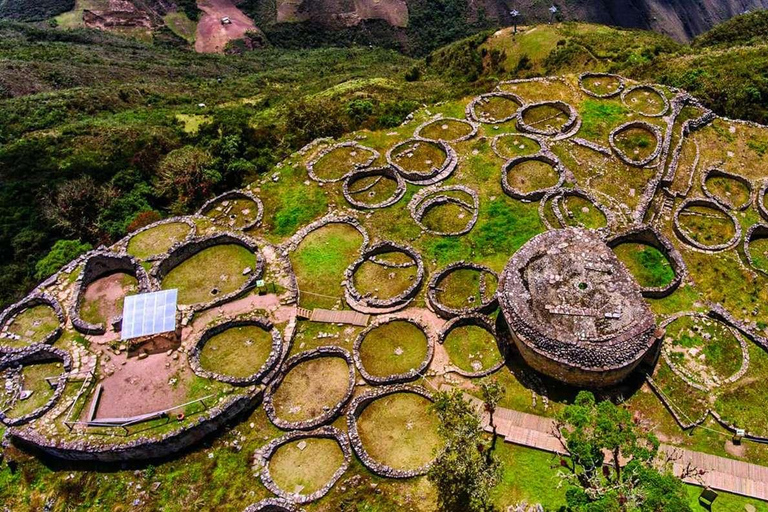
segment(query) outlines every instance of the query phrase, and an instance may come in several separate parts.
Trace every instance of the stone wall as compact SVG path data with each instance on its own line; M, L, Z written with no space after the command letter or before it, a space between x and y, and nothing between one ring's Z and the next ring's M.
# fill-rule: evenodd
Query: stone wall
M478 193L470 188L463 185L450 185L448 186L433 186L422 189L416 193L408 204L408 209L412 217L422 230L427 233L440 236L459 236L467 233L473 228L477 221L479 212L479 197ZM429 228L423 223L423 219L430 209L448 203L456 204L468 211L472 211L472 216L465 227L461 230L456 232L442 232L433 230ZM455 196L447 195L448 192L462 192L470 196L472 200L472 205Z
M248 190L232 190L223 193L205 202L196 215L204 216L216 207L216 204L220 202L241 199L247 199L252 201L256 204L257 211L252 220L239 229L244 231L259 226L263 218L264 208L262 201L256 196Z
M386 159L389 165L395 168L407 182L417 185L431 185L447 179L456 169L458 162L458 157L456 152L449 144L442 140L434 140L418 138L411 138L397 144L388 150L386 154ZM446 155L444 161L438 166L433 166L430 172L420 172L407 170L396 162L393 156L401 147L416 144L429 144L438 146Z
M521 107L526 103L520 97L512 93L500 91L494 91L494 92L483 94L472 99L465 107L465 114L468 119L474 122L489 124L499 124L513 120L518 118L519 114L519 109L513 114L504 118L499 119L491 118L481 118L476 112L476 107L481 103L485 103L491 98L499 97L508 99L516 103Z
M10 306L0 313L0 332L3 332L7 326L11 324L17 315L28 309L43 305L48 306L52 308L59 321L58 327L46 335L44 339L38 343L47 344L51 344L57 340L61 335L63 331L63 326L66 320L63 310L59 302L54 296L42 291L36 291L26 297L18 302ZM0 354L5 351L14 351L0 345ZM0 337L0 344L2 343Z
M379 209L388 207L398 202L404 195L406 191L406 185L405 181L398 171L393 166L383 166L385 167L364 168L347 175L343 182L342 193L346 199L353 207L361 209ZM396 188L393 195L377 203L367 203L356 199L352 196L351 189L353 184L360 180L372 176L380 176L372 184L355 191L357 193L364 192L372 188L377 184L379 180L385 177L396 181Z
M429 282L426 297L431 308L442 318L449 319L457 316L461 316L479 314L491 314L498 306L498 302L495 294L487 294L485 279L481 276L485 273L492 275L498 280L498 275L488 267L471 262L462 260L451 264L433 274ZM465 269L474 270L481 273L480 286L480 295L482 299L479 305L461 308L454 308L439 302L438 295L440 283L444 277L455 271Z
M555 154L547 149L542 148L542 150L536 154L516 157L509 160L503 165L501 176L501 183L503 191L512 198L524 201L530 201L539 200L545 195L562 187L565 181L566 173L566 169ZM510 172L514 172L514 167L527 161L539 161L552 166L559 176L558 181L555 185L529 192L524 192L510 185L508 178Z
M621 124L609 133L609 144L618 158L627 165L635 167L643 167L647 165L657 158L661 154L663 147L662 131L656 126L644 121L636 120ZM629 129L641 129L646 131L653 135L656 141L656 146L653 152L644 158L640 159L635 159L628 155L616 145L615 139L617 135Z
M659 95L662 99L664 103L663 109L658 113L652 115L642 114L648 117L662 117L666 114L670 107L670 104L664 92L658 88L651 85L641 84L630 87L624 90L621 96L622 103L629 108L636 111L633 106L627 103L627 96L633 92L639 90L646 90L651 91Z
M579 86L582 92L593 97L603 99L614 97L621 93L624 89L626 84L624 78L619 75L607 73L601 73L587 72L579 75ZM585 87L584 82L585 78L600 78L602 77L609 79L614 79L618 81L618 85L616 90L608 92L609 93L599 94L594 92Z
M605 237L616 227L617 221L613 211L598 202L597 198L587 191L577 187L559 187L549 192L541 198L538 211L542 223L549 229L559 229L555 226L552 226L546 215L545 209L550 200L553 214L560 225L560 229L570 227L567 221L563 216L559 206L560 201L565 197L570 196L581 198L589 202L598 210L602 213L606 220L606 226L593 230Z
M708 253L714 253L729 249L736 245L741 238L741 226L737 219L733 213L725 209L718 203L710 199L702 198L689 198L682 202L678 207L673 216L673 226L675 233L679 239L688 245L700 251ZM729 217L734 226L735 234L729 241L720 244L706 245L699 242L690 237L681 226L679 218L682 211L689 207L705 207L720 211Z
M361 145L354 141L348 141L330 145L325 148L316 155L311 161L307 163L307 170L310 178L319 183L335 183L343 180L356 170L370 166L380 155L376 150ZM353 148L353 151L364 151L370 153L370 158L361 163L353 165L351 170L347 173L340 177L332 179L323 179L316 175L314 168L318 161L333 151L338 149L347 148ZM324 141L326 139L320 139Z
M701 187L704 195L721 205L724 209L731 210L746 210L751 204L754 193L753 187L750 180L740 175L728 172L718 168L711 168L701 173ZM735 205L727 198L723 197L719 197L710 191L707 185L707 179L716 177L727 178L735 181L746 187L749 192L749 199L744 203L740 205Z
M519 130L523 132L552 137L565 135L573 131L575 134L575 128L580 125L578 112L572 105L559 100L554 101L545 101L530 103L526 104L519 110L516 123ZM536 107L549 107L559 110L567 115L567 119L561 127L557 128L549 128L545 129L539 128L524 121L525 112Z
M426 121L417 127L413 137L427 139L421 135L421 131L426 127L432 124L449 121L461 123L468 125L470 128L470 132L463 136L453 139L436 139L451 143L460 142L468 140L472 138L477 134L479 127L479 123L463 119L453 118L449 117L445 118L444 118L441 113L429 120Z
M267 498L247 507L243 512L298 512L298 508L292 502L279 498Z
M454 371L460 375L467 378L475 378L484 377L493 374L504 366L506 362L506 348L499 341L494 324L490 322L488 318L480 315L462 315L451 320L444 325L439 335L438 340L440 344L444 344L447 338L454 329L467 326L476 326L481 328L491 334L496 342L497 346L502 358L497 364L485 369L473 372L466 371L454 365Z
M187 225L190 229L184 239L180 243L185 243L194 237L197 230L197 226L194 221L197 215L191 216L178 216L166 218L152 223L128 234L114 245L120 252L127 252L128 246L131 240L138 235L159 226L176 223L182 223ZM163 257L165 253L151 256L145 259L145 261L154 261Z

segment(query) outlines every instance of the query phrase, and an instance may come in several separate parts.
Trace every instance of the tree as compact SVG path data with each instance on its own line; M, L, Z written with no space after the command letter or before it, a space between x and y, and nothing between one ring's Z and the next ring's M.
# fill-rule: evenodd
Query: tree
M209 196L215 184L221 180L221 175L208 167L212 160L209 154L205 151L192 146L185 146L179 149L170 152L161 162L158 169L158 189L165 195L175 200L175 210L184 211L196 201Z
M504 394L504 389L498 381L497 379L489 379L481 382L480 386L481 396L483 400L486 412L489 414L489 423L492 429L492 443L491 448L488 453L490 454L495 449L497 437L497 427L494 420L494 416L497 406Z
M91 240L97 240L101 234L97 222L98 218L102 211L118 194L114 187L97 184L94 179L86 175L71 181L64 182L57 189L50 203L45 206L44 211L45 216L68 235L82 236L86 235Z
M58 240L54 245L48 254L36 263L35 272L36 278L41 279L53 274L66 264L80 255L92 249L91 245L87 243L82 243L78 240Z
M445 441L445 447L429 470L428 478L437 487L439 504L442 510L451 511L485 511L493 509L490 499L490 491L497 483L500 477L500 464L493 454L484 435L480 420L475 409L463 397L461 392L455 390L449 393L441 391L435 395L434 409L440 420L439 432Z
M622 511L635 510L651 512L690 512L686 492L681 480L672 474L669 461L659 458L659 442L654 434L636 423L628 410L609 401L596 402L594 395L586 390L578 394L574 403L566 407L557 419L555 432L569 456L561 459L561 466L566 470L560 473L569 486L566 492L568 509L577 512L611 510Z

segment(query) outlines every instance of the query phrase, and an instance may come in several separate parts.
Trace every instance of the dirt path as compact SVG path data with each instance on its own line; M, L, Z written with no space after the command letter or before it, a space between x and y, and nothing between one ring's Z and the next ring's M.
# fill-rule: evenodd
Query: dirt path
M198 6L204 13L198 21L195 45L195 51L202 53L213 53L222 52L229 40L241 39L247 31L256 29L253 21L249 18L233 4L231 0L198 0ZM220 20L225 16L230 18L231 24L223 25Z

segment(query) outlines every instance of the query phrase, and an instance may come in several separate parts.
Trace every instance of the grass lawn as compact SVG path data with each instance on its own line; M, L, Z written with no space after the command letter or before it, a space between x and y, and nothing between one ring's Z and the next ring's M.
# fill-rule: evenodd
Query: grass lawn
M250 223L253 222L258 214L258 205L252 200L248 198L237 198L239 199L221 201L205 214L212 219L212 221L227 228L241 229Z
M396 469L405 470L416 469L423 466L433 460L442 445L442 441L437 431L438 420L436 415L431 409L431 401L412 393L396 393L373 401L364 409L358 419L358 430L364 447L373 459Z
M525 123L537 129L544 130L561 130L568 119L568 114L553 106L549 105L540 105L528 109L524 112L522 118Z
M768 238L753 238L749 244L748 249L752 258L754 265L758 268L764 271L768 271Z
M438 168L443 164L447 157L446 153L435 143L423 141L415 141L399 146L398 150L392 153L392 160L407 171L425 174L429 174L433 169Z
M567 225L572 226L582 226L589 229L598 229L607 226L607 219L604 213L588 200L578 196L564 194L559 204L562 215Z
M422 218L422 223L430 229L442 233L456 233L465 229L473 216L473 212L462 206L450 202L448 203L440 204L430 207Z
M5 338L0 339L0 345L13 348L23 347L32 343L41 342L47 335L55 330L59 325L59 321L54 311L50 306L44 305L40 305L26 309L14 317L13 322L8 326L8 331L21 337L21 340L13 340Z
M614 138L616 146L630 158L639 161L649 157L654 151L659 143L651 132L643 128L634 127L623 130L617 133Z
M642 287L660 287L665 286L671 282L674 278L674 272L667 258L657 249L651 246L639 243L624 243L615 247L614 251L619 259L628 269Z
M187 235L191 229L187 224L179 222L173 222L171 223L163 224L145 231L131 238L127 247L127 252L139 259L144 259L164 253L175 243L183 240Z
M301 295L301 305L308 308L319 307L329 308L339 300L330 297L342 297L342 288L341 284L345 270L358 256L363 240L362 235L354 228L346 224L330 224L314 231L305 237L290 257L300 290L305 293ZM316 296L311 294L321 294L329 297Z
M635 111L645 115L657 115L662 113L665 105L664 101L660 94L650 89L644 88L638 88L627 94L624 98L625 103Z
M339 357L322 357L300 363L290 370L274 394L273 401L277 416L282 419L291 422L308 420L321 415L324 411L324 407L332 407L339 403L347 393L349 368L345 360Z
M448 335L443 344L453 364L466 372L478 372L492 367L500 362L502 358L493 335L481 327L473 325L454 328Z
M711 177L706 180L706 184L708 189L714 196L725 200L724 202L729 203L735 207L743 205L750 200L750 191L748 187L742 183L731 178L720 176Z
M356 289L363 295L369 294L379 299L386 299L394 297L400 294L404 291L411 285L417 274L417 268L415 265L407 267L391 267L378 264L369 260L364 262L355 273L353 277Z
M378 176L369 176L352 181L349 188L351 196L357 201L367 205L375 205L381 203L394 196L397 189L397 181L391 177L380 175Z
M448 141L455 140L468 135L472 130L472 126L467 123L454 120L445 120L439 119L425 126L420 132L420 136L425 138L437 140L440 139Z
M599 76L591 76L589 77L585 77L582 81L582 86L586 89L598 95L604 95L617 92L621 82L617 77Z
M55 389L50 386L45 379L47 377L56 377L62 373L62 367L60 362L51 362L49 363L39 363L27 365L22 368L23 382L23 389L32 391L30 397L25 400L19 400L5 413L11 418L17 418L25 415L45 405L48 401L53 396ZM0 396L4 399L0 401L0 409L5 408L4 388L0 390Z
M166 14L163 19L168 27L172 31L177 35L186 40L190 44L194 44L196 37L197 22L189 19L184 11L177 11Z
M478 102L475 106L475 113L478 119L484 122L493 122L510 117L516 113L520 106L513 98L498 96L491 96L484 101Z
M449 273L437 283L438 288L437 297L438 301L447 306L453 308L475 307L480 305L483 301L484 297L480 296L480 283L483 278L486 283L486 291L485 296L490 297L495 294L498 282L496 278L493 274L472 269L459 269Z
M203 368L213 372L241 378L253 375L268 360L272 347L272 338L270 333L257 326L250 326L232 327L210 338L203 347L200 356L200 362Z
M235 244L221 244L206 249L192 256L171 270L162 281L162 289L178 289L178 303L183 304L194 304L208 302L219 296L227 294L237 290L246 282L250 275L243 275L243 270L248 267L255 268L256 262L256 256L246 248ZM215 288L219 291L216 295L210 292Z
M380 326L369 332L364 339L360 348L360 355L363 365L368 373L378 377L400 374L419 367L426 357L428 350L427 338L420 328L406 321L393 321Z
M370 159L373 155L370 151L361 149L356 147L342 147L334 149L319 159L314 166L314 174L321 179L328 180L336 180L341 178L354 169L356 165L364 163Z
M199 131L200 127L211 120L210 116L195 114L182 114L180 113L175 116L178 121L183 124L183 128L185 132L191 135L196 135Z
M511 187L525 194L551 187L557 184L559 180L559 174L550 164L536 160L529 160L519 163L510 169L507 175L507 181Z
M270 474L277 485L282 489L288 492L308 495L318 490L329 481L337 469L343 464L344 456L337 442L333 439L317 438L307 438L290 442L278 448L269 462ZM300 443L303 449L299 447Z
M533 154L539 151L541 147L539 143L532 139L514 134L506 134L499 137L496 141L496 148L500 155L508 159L519 156L525 156Z
M735 235L735 227L729 217L722 211L706 207L698 206L692 206L684 209L680 214L679 218L681 228L694 240L700 243L710 246L716 245L728 242Z

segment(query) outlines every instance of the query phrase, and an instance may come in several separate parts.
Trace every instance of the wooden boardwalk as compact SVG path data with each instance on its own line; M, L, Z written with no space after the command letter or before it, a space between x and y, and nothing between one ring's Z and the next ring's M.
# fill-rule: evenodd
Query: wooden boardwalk
M310 310L303 308L298 308L297 315L310 321L315 322L339 324L347 324L364 327L368 325L370 317L371 316L354 311L348 310L336 310L316 309Z
M660 451L674 459L673 468L675 474L680 475L689 463L695 468L704 470L705 474L697 478L685 478L686 482L692 484L768 501L768 467L761 466L741 461L661 444ZM494 417L498 433L508 442L549 452L562 454L564 450L560 442L554 435L554 421L549 418L508 409L498 408ZM486 430L491 431L487 413L483 412L483 423ZM472 401L477 404L482 412L482 403L473 396Z

